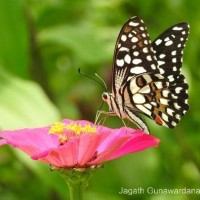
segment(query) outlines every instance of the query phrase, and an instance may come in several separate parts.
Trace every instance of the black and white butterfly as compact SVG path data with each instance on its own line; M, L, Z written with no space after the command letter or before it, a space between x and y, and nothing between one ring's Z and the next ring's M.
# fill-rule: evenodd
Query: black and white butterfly
M152 42L151 42L146 28L143 21L138 17L133 17L125 23L120 32L116 43L113 64L112 87L112 93L104 92L102 96L103 100L107 102L109 106L109 115L116 115L123 119L126 118L134 123L148 134L149 130L143 119L137 113L141 113L154 120L157 124L172 128L176 126L180 120L181 116L183 116L189 108L188 103L188 95L187 93L188 85L185 80L185 78L181 73L183 51L187 38L188 40L189 26L186 22L179 23L171 27L165 31Z

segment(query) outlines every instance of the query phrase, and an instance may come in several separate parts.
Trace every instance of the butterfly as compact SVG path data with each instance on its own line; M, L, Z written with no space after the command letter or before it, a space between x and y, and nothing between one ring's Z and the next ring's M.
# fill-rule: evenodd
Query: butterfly
M122 28L117 39L114 55L112 73L112 93L104 92L102 95L102 99L109 105L109 112L103 112L109 115L113 115L118 116L123 119L126 118L137 125L140 129L149 134L149 128L139 114L143 114L155 121L158 124L170 128L174 128L178 123L183 115L189 110L187 93L188 87L184 76L181 72L183 52L189 33L189 25L185 22L179 23L169 28L160 35L152 42L149 37L146 26L144 24L143 20L138 17L133 17L127 21Z

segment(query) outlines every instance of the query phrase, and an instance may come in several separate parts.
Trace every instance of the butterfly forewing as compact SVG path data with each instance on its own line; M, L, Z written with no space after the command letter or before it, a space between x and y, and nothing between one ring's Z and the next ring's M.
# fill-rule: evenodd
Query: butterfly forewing
M126 81L133 77L143 73L148 73L152 72L154 73L159 72L157 68L157 63L156 58L154 54L150 39L143 21L138 17L133 17L125 23L121 30L116 43L114 58L113 65L113 92L116 93Z

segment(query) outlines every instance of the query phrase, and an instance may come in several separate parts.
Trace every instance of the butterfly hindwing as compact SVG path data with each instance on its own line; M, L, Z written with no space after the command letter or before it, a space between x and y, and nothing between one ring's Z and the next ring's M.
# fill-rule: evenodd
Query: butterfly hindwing
M168 89L169 84L165 78L161 75L159 73L157 74L149 73L151 74L145 73L147 74L142 74L127 81L126 87L124 87L124 102L125 108L127 108L130 110L134 110L143 114L154 120L160 125L164 125L168 127L170 127L170 120L166 114L165 115L168 105L168 98L166 98L170 92Z
M189 30L189 26L186 22L182 22L171 27L165 31L152 42L152 46L155 52L157 59L160 73L167 79L169 83L168 90L169 92L167 97L168 99L168 110L166 110L166 114L171 121L170 126L174 127L179 121L181 116L184 115L189 108L188 103L188 96L187 92L188 88L188 84L186 83L184 75L181 74L182 61L183 57L183 52L186 42L188 38Z
M156 57L159 65L160 73L162 74L169 79L170 83L177 83L177 81L182 81L181 79L179 80L180 71L182 66L183 50L185 46L186 42L188 38L189 29L189 25L187 23L183 22L173 26L165 31L160 35L152 42L152 46L155 52Z

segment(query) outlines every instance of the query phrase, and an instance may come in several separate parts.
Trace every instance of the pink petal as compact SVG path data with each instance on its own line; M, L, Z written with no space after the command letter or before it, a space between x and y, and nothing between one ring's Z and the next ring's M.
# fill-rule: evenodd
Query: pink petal
M3 145L7 144L7 141L4 139L0 139L0 146Z
M31 156L32 159L39 160L53 165L57 167L85 167L89 165L93 165L100 164L106 161L111 160L129 153L131 153L145 149L158 144L159 140L150 135L145 134L141 131L136 131L133 129L125 127L118 129L113 129L98 125L96 128L97 129L96 133L83 133L74 137L74 138L63 144L60 144L58 136L52 134L48 134L49 127L30 129L24 129L13 131L4 131L0 132L0 145L9 144L20 149ZM68 124L72 123L79 124L82 126L88 125L95 126L94 124L85 120L81 120L75 121L66 119L61 122Z
M82 134L80 137L79 147L78 164L81 166L83 166L87 164L95 155L97 151L97 149L101 143L108 135L109 134Z
M72 141L70 141L64 145L59 148L53 150L49 152L49 154L45 157L41 157L39 158L40 160L51 164L58 167L72 167L77 165L78 161L78 148L79 138L77 138Z
M145 149L150 147L157 146L159 142L159 139L153 137L153 136L143 133L140 133L136 134L131 138L120 148L108 159L111 160L127 154L136 152L141 151Z
M12 131L4 131L0 132L0 137L4 138L5 141L1 142L2 143L1 145L5 144L9 144L15 147L17 147L19 148L30 155L34 154L34 153L46 150L46 149L58 146L59 142L58 143L58 138L54 135L49 135L48 133L49 127L45 127L43 128L27 129L23 129Z
M94 164L98 164L107 160L120 146L124 144L124 142L128 140L129 137L126 132L123 128L119 129L115 129L112 133L113 134L109 134L107 138L102 142L97 150L98 152L98 154L97 158L90 162L89 163L89 164L94 165Z

